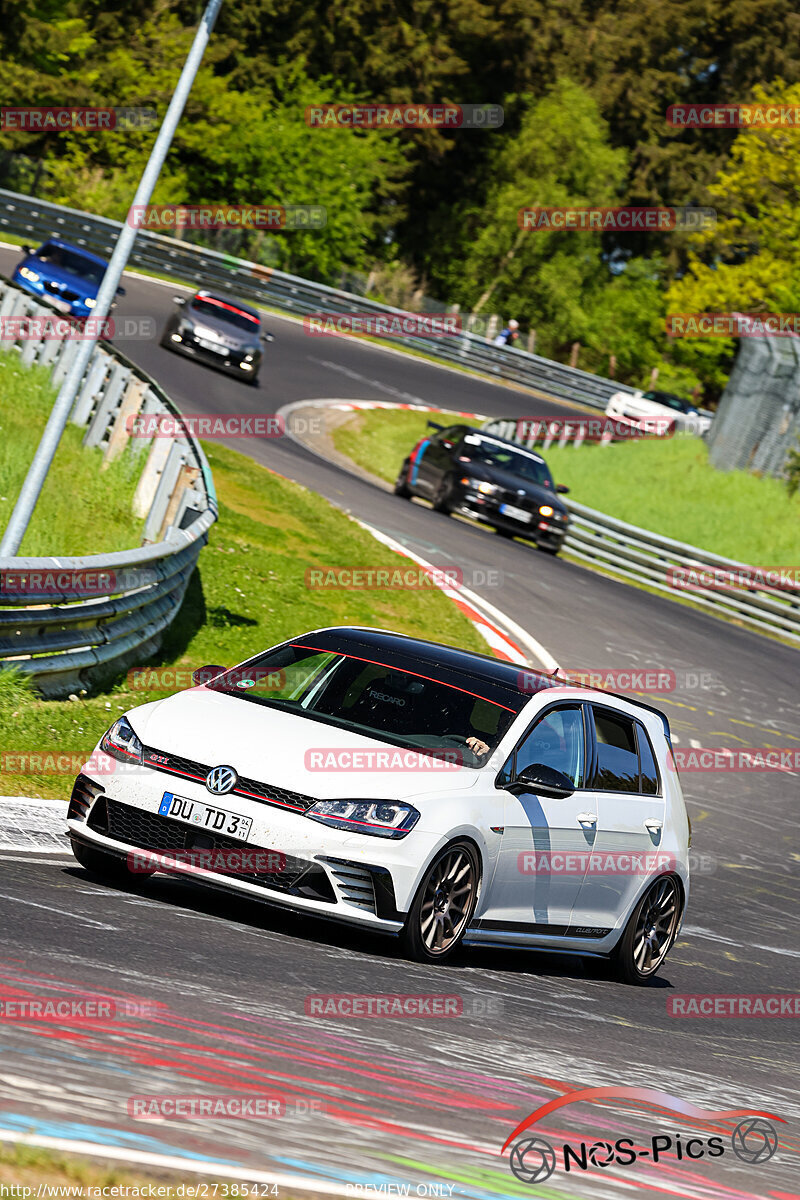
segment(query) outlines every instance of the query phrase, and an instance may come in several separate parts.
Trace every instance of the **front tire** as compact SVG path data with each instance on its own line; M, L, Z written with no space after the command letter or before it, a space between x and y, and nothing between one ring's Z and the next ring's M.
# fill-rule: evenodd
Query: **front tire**
M71 836L71 849L79 864L92 874L97 876L109 883L132 886L142 883L155 873L155 868L151 871L132 871L125 860L98 848L89 846Z
M675 876L662 876L650 884L632 913L622 937L611 956L616 975L627 984L643 986L653 978L665 959L677 933L682 901L680 886Z
M423 878L408 914L401 936L407 956L418 962L442 962L451 956L458 947L471 920L477 902L480 874L478 851L471 843L463 840L449 845L436 857Z

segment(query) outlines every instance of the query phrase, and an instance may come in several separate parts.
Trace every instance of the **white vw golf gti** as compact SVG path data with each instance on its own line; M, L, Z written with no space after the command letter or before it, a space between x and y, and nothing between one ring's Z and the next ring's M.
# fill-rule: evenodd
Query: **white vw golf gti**
M610 693L573 685L480 655L383 631L349 627L318 630L283 643L232 669L206 667L197 687L131 710L112 725L74 783L67 824L76 858L87 870L118 883L134 883L161 869L256 898L401 936L409 956L438 963L463 943L513 946L609 957L627 982L644 983L658 971L678 933L688 899L690 830L665 717L652 708Z

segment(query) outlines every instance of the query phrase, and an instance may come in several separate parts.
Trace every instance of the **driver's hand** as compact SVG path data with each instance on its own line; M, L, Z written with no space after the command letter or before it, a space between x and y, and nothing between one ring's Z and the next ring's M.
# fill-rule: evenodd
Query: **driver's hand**
M489 751L489 746L477 737L471 737L466 739L466 745L479 757L486 755Z

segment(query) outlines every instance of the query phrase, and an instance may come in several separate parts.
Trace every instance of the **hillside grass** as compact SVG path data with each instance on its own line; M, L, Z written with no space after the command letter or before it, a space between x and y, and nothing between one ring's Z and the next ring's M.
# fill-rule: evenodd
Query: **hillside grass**
M84 760L102 733L123 711L151 700L159 699L188 685L191 670L210 662L230 666L284 639L318 627L342 623L381 627L487 653L487 646L461 611L434 586L416 590L381 590L311 589L305 585L308 567L410 567L409 560L384 547L354 521L319 496L224 447L205 443L220 502L220 521L213 527L179 614L167 632L162 650L143 677L124 673L107 691L66 701L42 701L32 692L29 681L17 672L0 672L0 750L7 754L62 753ZM75 772L69 765L62 774L44 774L18 759L0 773L0 794L68 799Z
M143 522L132 515L132 500L144 463L144 444L132 440L121 457L103 470L103 451L99 448L83 448L85 430L68 422L18 554L22 556L77 556L134 549L140 545ZM0 528L6 527L58 393L50 383L50 367L22 367L16 352L2 349L0 344Z

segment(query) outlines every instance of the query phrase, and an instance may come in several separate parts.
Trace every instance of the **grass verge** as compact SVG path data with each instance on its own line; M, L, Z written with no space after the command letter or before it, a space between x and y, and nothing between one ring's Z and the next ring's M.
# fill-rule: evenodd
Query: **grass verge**
M263 468L242 455L215 444L205 445L220 500L220 519L202 553L181 610L168 632L160 654L144 676L123 675L108 692L64 702L37 700L26 680L17 673L0 672L0 748L15 758L0 761L0 794L68 798L75 772L69 763L62 773L27 769L27 760L18 756L50 751L84 760L106 727L123 711L188 686L191 670L206 663L232 665L281 640L320 626L344 623L384 627L483 652L488 648L464 615L436 588L393 590L310 589L306 584L306 570L315 567L383 567L408 569L409 561L383 546L355 522L316 494Z
M77 556L133 549L140 544L143 522L132 515L132 499L144 464L141 443L132 442L124 454L106 469L102 469L103 450L83 447L84 430L68 423L19 552L21 556ZM50 368L21 366L16 352L0 351L0 528L6 527L57 394L50 382Z
M597 446L550 448L545 455L555 481L570 486L570 499L627 522L720 555L757 565L785 565L800 562L800 495L789 497L783 484L774 478L761 478L743 471L721 472L710 466L706 444L697 438L681 437ZM359 412L332 433L336 449L380 477L393 483L403 460L418 439L425 435L428 417L448 425L456 419L451 416L375 410Z

